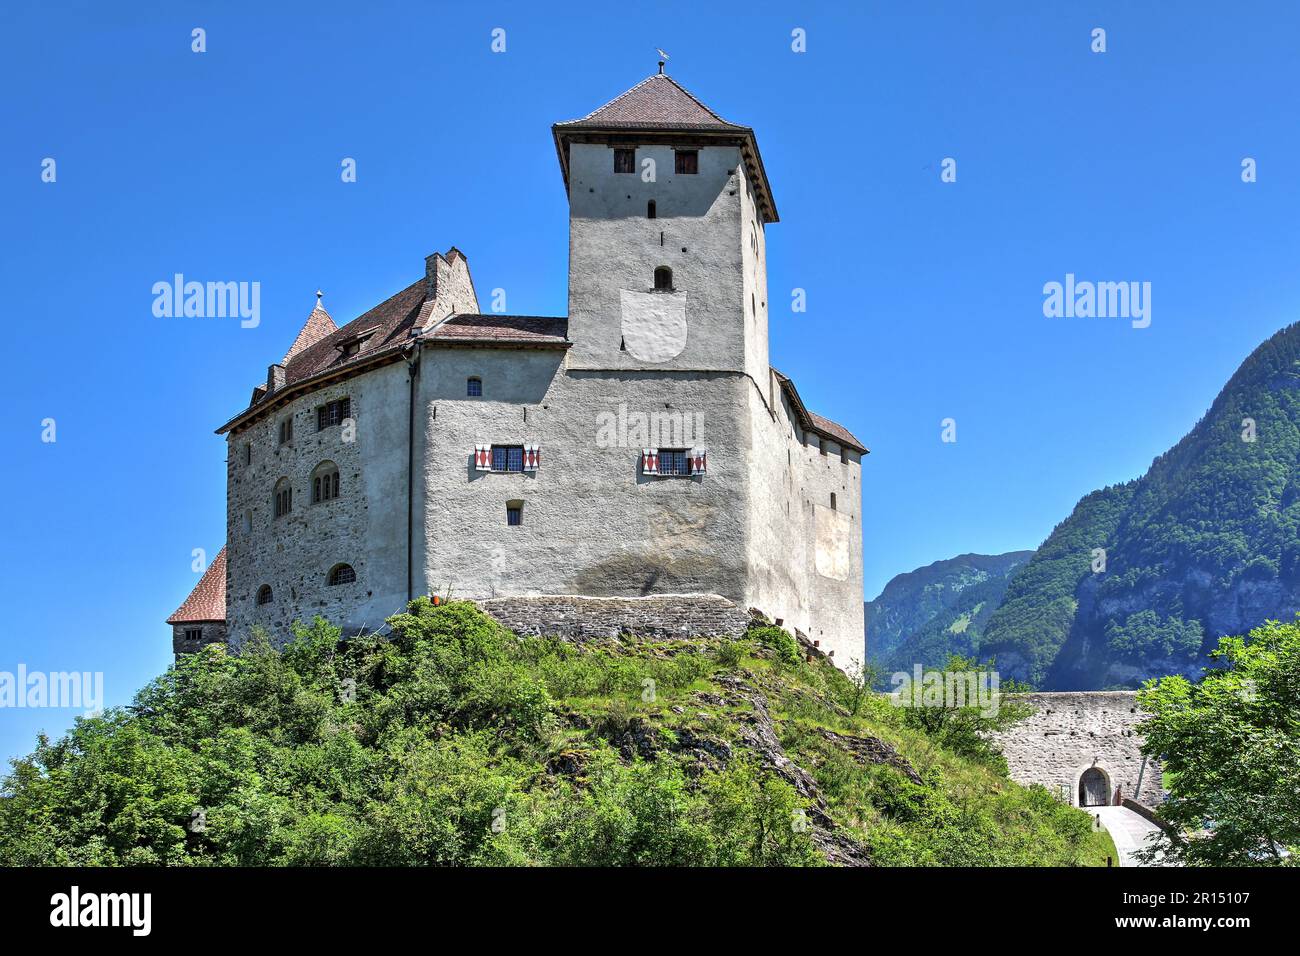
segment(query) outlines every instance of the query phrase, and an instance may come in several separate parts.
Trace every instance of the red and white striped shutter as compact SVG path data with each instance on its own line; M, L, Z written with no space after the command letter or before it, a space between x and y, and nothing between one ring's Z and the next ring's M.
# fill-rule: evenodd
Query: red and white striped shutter
M491 445L475 444L475 466L477 471L491 471Z
M540 447L537 445L524 445L524 464L523 466L525 471L536 471L539 463L540 455Z
M707 449L700 447L690 449L691 469L691 475L702 475L706 473L707 459Z
M643 474L650 475L654 475L658 474L658 454L656 449L645 448L643 451L642 468Z

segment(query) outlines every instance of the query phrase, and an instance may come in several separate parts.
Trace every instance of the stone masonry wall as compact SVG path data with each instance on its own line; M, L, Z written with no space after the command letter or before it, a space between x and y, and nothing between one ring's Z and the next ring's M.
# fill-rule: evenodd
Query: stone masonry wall
M210 643L225 643L227 639L227 628L225 622L200 622L202 623L179 624L173 625L173 652L177 659L184 655L194 653ZM197 641L186 637L186 631L200 629L201 635Z
M1108 777L1108 793L1113 797L1116 786L1123 787L1123 795L1152 807L1161 799L1161 769L1156 761L1148 760L1142 776L1141 794L1136 791L1142 760L1140 749L1142 738L1132 729L1142 718L1132 691L1027 694L1016 698L1035 706L1036 714L995 738L1006 756L1012 778L1023 784L1040 783L1056 794L1068 795L1071 805L1079 805L1079 778L1085 770L1094 765Z
M599 598L568 596L509 597L479 601L479 605L496 620L517 634L533 636L557 636L580 640L614 637L627 633L643 637L668 639L707 636L739 637L747 630L750 618L747 611L718 595L661 595L635 598Z

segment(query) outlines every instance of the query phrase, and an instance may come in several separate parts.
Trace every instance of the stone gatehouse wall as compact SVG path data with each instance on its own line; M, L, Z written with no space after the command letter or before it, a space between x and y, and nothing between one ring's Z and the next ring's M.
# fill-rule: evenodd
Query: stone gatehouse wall
M630 598L606 598L557 595L495 598L476 602L488 614L517 634L531 636L556 636L579 640L601 639L627 634L650 638L673 639L707 636L739 637L745 633L750 621L750 613L720 595L660 595Z
M1108 792L1113 796L1116 786L1123 787L1123 795L1153 807L1161 800L1161 770L1156 760L1147 760L1140 794L1136 791L1142 761L1140 736L1133 729L1143 716L1138 709L1135 692L1127 691L1038 693L1016 696L1037 709L1031 717L995 738L1006 757L1012 778L1022 784L1040 783L1056 794L1068 796L1070 804L1079 805L1079 778L1086 769L1095 765L1109 778Z

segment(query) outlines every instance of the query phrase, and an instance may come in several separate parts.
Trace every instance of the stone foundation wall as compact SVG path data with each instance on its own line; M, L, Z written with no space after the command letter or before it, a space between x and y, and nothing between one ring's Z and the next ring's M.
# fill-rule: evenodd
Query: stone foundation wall
M1040 783L1056 794L1068 796L1070 804L1079 805L1079 779L1083 772L1094 765L1108 778L1108 791L1113 800L1115 787L1122 787L1123 795L1153 807L1161 800L1161 770L1155 759L1148 760L1142 776L1141 793L1136 792L1142 760L1140 749L1142 739L1133 729L1143 716L1138 709L1134 691L1027 694L1017 697L1037 708L1033 716L994 738L1006 755L1012 779L1023 784Z
M739 637L745 633L750 621L749 613L722 596L694 595L662 595L634 598L604 598L569 596L506 597L478 601L479 607L516 634L532 636L558 636L578 640L599 639L631 634L641 637L668 639L707 636Z

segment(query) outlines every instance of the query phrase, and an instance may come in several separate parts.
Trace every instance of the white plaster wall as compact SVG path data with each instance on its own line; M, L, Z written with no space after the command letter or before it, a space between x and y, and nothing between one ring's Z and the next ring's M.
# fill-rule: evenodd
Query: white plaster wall
M577 594L609 596L712 592L738 602L744 597L747 520L745 397L748 380L738 374L652 371L592 372L562 369L562 353L551 351L426 348L421 367L421 403L427 439L420 458L426 510L422 539L425 588L433 592L478 599L517 594ZM685 478L644 476L640 467L641 443L631 435L600 436L602 425L622 407L630 412L702 415L709 452L708 474ZM506 474L476 472L471 461L474 444L540 444L542 462L536 473ZM506 502L523 500L523 525L506 525ZM483 398L466 399L464 385L470 375L483 379Z
M699 174L679 176L674 173L674 150L667 146L639 147L636 151L636 174L614 174L612 149L606 145L574 143L570 148L570 229L569 334L574 343L569 361L572 368L626 368L656 366L689 369L745 369L744 267L741 222L743 185L739 149L732 147L699 147ZM674 287L687 295L687 345L670 359L647 361L620 349L623 291L651 293L654 269L662 265L672 268ZM656 183L644 183L639 172L646 157L656 162ZM649 199L657 201L657 219L645 218Z

